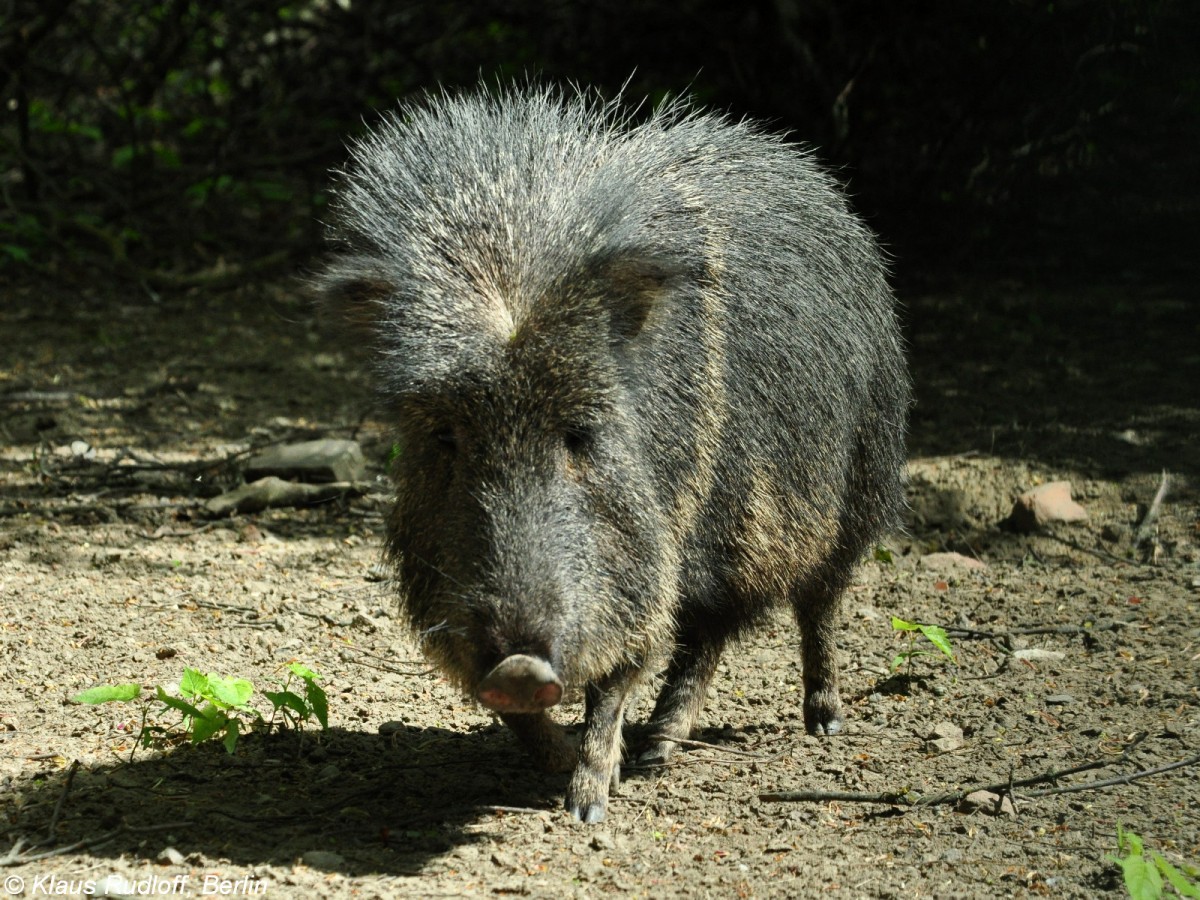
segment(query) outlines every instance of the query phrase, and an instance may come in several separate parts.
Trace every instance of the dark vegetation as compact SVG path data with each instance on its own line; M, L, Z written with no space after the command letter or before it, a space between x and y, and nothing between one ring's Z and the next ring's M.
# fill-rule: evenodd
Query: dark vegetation
M892 249L900 278L931 272L1173 280L1194 274L1199 179L1187 179L1200 138L1200 19L1191 0L1017 0L995 3L780 0L734 4L709 0L676 2L386 2L382 0L6 0L0 4L0 260L7 275L28 267L70 284L129 279L151 290L223 283L310 267L319 252L329 170L345 160L344 141L413 91L535 76L637 97L689 93L706 105L763 118L817 147L849 183L857 205Z

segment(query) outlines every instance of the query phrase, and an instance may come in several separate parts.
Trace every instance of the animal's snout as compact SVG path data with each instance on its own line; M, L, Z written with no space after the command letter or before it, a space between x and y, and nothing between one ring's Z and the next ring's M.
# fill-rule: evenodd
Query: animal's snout
M561 701L563 693L563 683L549 663L544 659L524 654L513 654L503 659L485 676L476 689L476 697L481 704L498 713L537 713L556 705Z

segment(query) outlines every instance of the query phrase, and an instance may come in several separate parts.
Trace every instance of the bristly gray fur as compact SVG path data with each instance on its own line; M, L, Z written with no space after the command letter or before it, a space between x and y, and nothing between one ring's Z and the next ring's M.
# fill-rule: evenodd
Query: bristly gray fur
M355 146L336 193L334 238L342 251L321 279L325 296L360 333L404 450L395 465L397 500L387 535L405 612L439 665L469 691L511 653L545 658L567 686L587 690L590 712L567 804L585 821L601 817L618 762L623 705L632 687L670 661L651 727L664 736L647 754L664 758L694 725L721 649L777 602L791 603L800 627L808 728L833 734L842 723L834 646L837 602L860 555L897 522L903 495L904 425L910 394L893 300L875 241L810 154L757 127L672 103L636 123L619 104L549 88L439 95L401 109ZM542 764L559 766L572 758L544 715L505 716Z

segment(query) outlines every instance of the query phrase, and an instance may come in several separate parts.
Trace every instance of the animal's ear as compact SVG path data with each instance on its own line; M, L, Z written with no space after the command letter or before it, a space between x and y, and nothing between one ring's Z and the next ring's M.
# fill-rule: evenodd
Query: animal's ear
M606 257L599 265L603 288L607 296L613 337L620 340L630 340L641 332L655 309L661 306L667 296L675 289L688 280L689 272L683 261L643 251L627 250Z
M317 278L314 285L318 298L318 309L322 319L334 330L342 332L351 339L362 340L376 336L386 301L395 294L394 284L378 269L377 263L366 258L350 257L336 262Z

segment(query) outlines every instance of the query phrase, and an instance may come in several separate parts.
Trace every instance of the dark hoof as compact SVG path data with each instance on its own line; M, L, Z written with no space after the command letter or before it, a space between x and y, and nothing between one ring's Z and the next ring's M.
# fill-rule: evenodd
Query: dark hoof
M617 791L620 781L620 768L616 765L607 777L581 764L577 769L568 788L565 805L575 819L586 824L596 824L605 819L609 796Z
M807 732L814 735L829 736L836 735L844 729L845 719L840 710L831 711L823 710L809 710L806 706L805 711L805 725Z
M597 802L578 804L574 803L568 798L566 806L576 821L586 824L598 824L606 818L606 802L602 800Z
M637 764L649 766L666 764L679 746L675 741L663 740L649 744L637 757Z
M805 724L808 732L815 735L830 736L835 735L842 731L846 720L839 717L826 721L816 721L810 724Z

